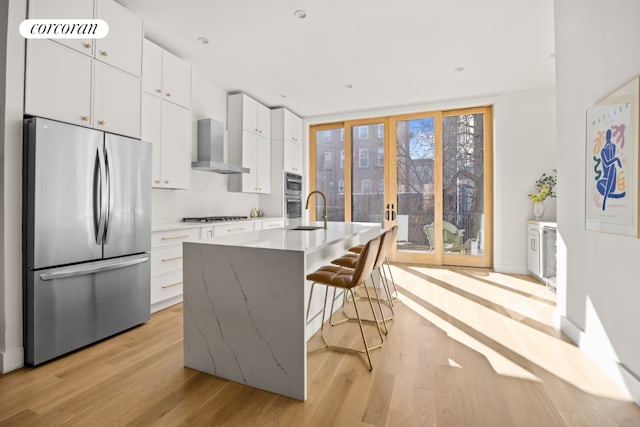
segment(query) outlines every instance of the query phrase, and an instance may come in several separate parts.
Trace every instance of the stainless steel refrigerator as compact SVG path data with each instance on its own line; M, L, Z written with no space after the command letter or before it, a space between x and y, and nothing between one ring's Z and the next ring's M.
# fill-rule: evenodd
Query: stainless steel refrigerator
M33 117L24 120L24 162L23 229L25 363L36 365L147 321L150 317L150 263L149 258L151 223L151 145L138 140L41 118Z

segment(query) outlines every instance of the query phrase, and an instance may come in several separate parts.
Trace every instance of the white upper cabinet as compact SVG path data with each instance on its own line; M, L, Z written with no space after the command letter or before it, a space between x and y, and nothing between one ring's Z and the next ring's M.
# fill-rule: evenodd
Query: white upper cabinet
M242 121L243 129L264 137L270 138L271 130L271 110L267 107L250 97L244 94L237 94L231 96L239 96L242 100Z
M290 140L290 141L299 145L302 145L302 119L287 109L285 108L280 108L272 110L272 122L271 126L272 132L272 140L281 139Z
M55 39L55 41L136 76L141 77L141 60L143 29L142 19L113 0L29 0L29 17L33 19L103 19L109 26L108 35L102 39Z
M98 62L94 63L93 108L93 126L98 129L113 133L140 137L141 112L140 107L140 99L141 83L140 79L108 65Z
M162 98L162 48L148 40L144 38L143 43L143 56L142 67L143 91L158 97Z
M292 140L285 139L283 142L283 165L284 171L302 175L303 167L303 155L302 146L291 141Z
M270 109L244 94L234 94L228 96L228 104L227 117L229 162L233 164L239 164L250 169L250 173L239 175L229 175L228 182L229 190L234 191L266 194L271 192L271 148L270 128L271 122ZM268 126L262 126L258 123L268 122ZM265 115L265 110L269 115L268 121Z
M108 23L109 27L108 35L104 38L95 40L96 44L95 51L95 58L134 75L140 77L142 68L142 54L143 24L142 19L113 0L96 0L96 18L102 19Z
M284 171L302 175L303 167L302 128L302 120L290 111L284 108L272 109L272 139L280 142L274 147L282 147L282 153L274 151L273 156L283 156L283 167Z
M186 108L190 108L191 102L191 66L186 62L150 41L145 39L144 41L143 60L143 89L145 92L182 106Z
M162 54L162 71L163 93L163 98L167 100L187 108L191 107L191 66L181 59L165 50Z
M90 40L61 40L31 39L27 41L25 84L25 113L90 127L136 138L140 138L140 119L142 51L142 19L112 0L30 0L29 5L29 18L105 19L109 26L109 33L104 39Z
M29 10L28 15L30 19L94 19L94 0L29 0ZM56 42L63 44L86 55L93 56L95 39L55 39Z
M92 114L91 96L93 59L50 40L29 40L27 47L27 55L25 89L25 112L32 115L50 118L61 121L84 126L91 126Z
M152 143L152 187L157 188L188 189L190 184L191 161L192 123L190 110L162 100L144 92L142 96L142 140Z

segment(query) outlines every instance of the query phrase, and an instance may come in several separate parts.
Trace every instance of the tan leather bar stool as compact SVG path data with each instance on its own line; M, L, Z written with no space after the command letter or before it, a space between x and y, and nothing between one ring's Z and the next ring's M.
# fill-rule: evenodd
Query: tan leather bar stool
M393 299L397 299L398 292L395 280L394 280L388 259L386 256L384 262L389 272L390 281L392 285L393 289ZM398 230L398 226L396 225L390 228L390 230L392 233L391 240L391 244L396 241ZM349 251L355 253L360 253L364 245L358 245L348 249ZM386 281L388 281L387 275L385 269L381 268L383 273Z
M384 261L393 241L391 229L386 231L380 236L381 240L380 245L373 268L371 279L376 302L380 311L381 321L384 327L384 335L388 334L388 328L387 321L392 320L395 314L393 307L392 298L388 284L381 272ZM360 255L353 253L349 253L331 261L332 264L348 268L355 268L355 265L358 263ZM391 316L386 317L382 307L381 300L378 294L373 272L377 272L383 289L386 296L385 302L387 302L391 311ZM347 320L355 320L345 313ZM332 318L330 318L330 322L333 326ZM368 319L363 319L363 321L371 321ZM366 283L362 285L367 286ZM335 294L334 299L335 302ZM343 312L344 313L344 305Z
M371 298L366 288L367 299L374 318L380 340L379 344L370 347L367 342L361 318L356 304L354 304L356 314L365 349L360 351L356 348L346 347L329 344L324 335L325 317L329 287L339 288L351 294L354 301L356 300L353 290L365 282L371 275L381 241L380 237L376 237L364 245L355 269L350 269L334 266L325 266L306 276L307 280L313 281L309 302L309 306L315 284L321 284L326 286L322 316L321 337L325 347L309 352L312 353L326 349L331 350L356 353L362 357L362 353L366 353L366 360L362 359L368 366L369 371L373 369L370 356L370 351L382 346L383 339ZM307 309L307 324L309 321L309 309Z

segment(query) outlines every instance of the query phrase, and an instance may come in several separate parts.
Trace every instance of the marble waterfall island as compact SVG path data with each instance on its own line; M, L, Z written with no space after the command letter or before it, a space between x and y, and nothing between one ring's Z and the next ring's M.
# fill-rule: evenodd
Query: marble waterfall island
M195 241L185 242L183 251L184 309L184 363L186 367L299 400L306 400L306 341L320 326L319 322L307 326L305 320L306 304L311 284L305 280L305 275L347 251L349 247L365 242L381 233L379 224L329 222L327 229L304 231L288 229L272 229Z

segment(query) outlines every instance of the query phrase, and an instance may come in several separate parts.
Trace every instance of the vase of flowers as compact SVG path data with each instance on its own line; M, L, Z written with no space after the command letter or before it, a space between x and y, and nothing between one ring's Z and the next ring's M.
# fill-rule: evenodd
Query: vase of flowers
M554 168L550 174L543 173L541 177L536 182L535 186L536 190L528 195L533 204L533 212L536 220L541 220L544 214L545 207L543 202L548 198L556 198L555 188L557 184L557 170Z

